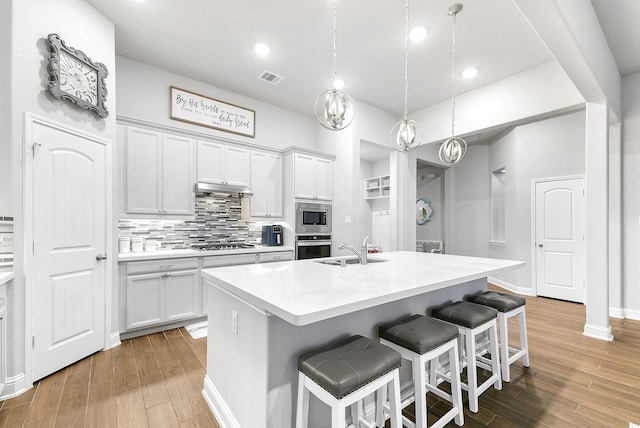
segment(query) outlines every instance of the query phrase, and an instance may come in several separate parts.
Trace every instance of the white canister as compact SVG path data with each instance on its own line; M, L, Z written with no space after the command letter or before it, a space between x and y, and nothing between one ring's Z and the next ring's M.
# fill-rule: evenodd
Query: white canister
M132 252L136 253L144 251L143 250L144 246L144 242L143 238L139 237L132 237L131 242Z
M147 240L145 244L145 251L149 252L156 251L158 245L157 241L151 241Z
M119 253L128 253L130 252L131 238L129 237L119 237L118 241L119 247Z

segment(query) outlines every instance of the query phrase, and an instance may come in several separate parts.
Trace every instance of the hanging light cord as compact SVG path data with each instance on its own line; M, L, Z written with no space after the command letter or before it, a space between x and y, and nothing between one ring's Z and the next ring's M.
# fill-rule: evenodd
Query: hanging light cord
M333 3L333 78L335 82L337 75L336 69L337 67L337 11L336 0L334 0Z
M405 26L405 81L404 104L404 114L403 118L406 122L408 110L408 85L409 87L408 78L408 73L409 51L409 0L406 1Z
M452 110L451 119L451 135L453 139L455 136L454 128L455 120L455 94L456 74L455 70L456 60L456 20L457 10L452 13L453 17L453 24L452 47L452 101L451 106Z

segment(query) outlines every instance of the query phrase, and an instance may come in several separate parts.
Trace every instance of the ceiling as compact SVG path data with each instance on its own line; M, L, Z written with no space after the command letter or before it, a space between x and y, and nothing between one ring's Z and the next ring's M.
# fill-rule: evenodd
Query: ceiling
M254 0L216 1L205 0L86 0L116 24L116 53L237 93L307 115L313 115L313 105L318 94L329 87L332 79L332 52L333 36L331 0L279 0L270 2ZM338 2L337 72L346 82L345 91L355 98L399 117L404 113L404 70L405 2L380 0L349 0ZM456 92L463 93L551 60L551 55L511 0L467 1L457 18L457 71L473 65L480 72L473 81L457 77ZM420 43L410 42L408 111L413 112L451 97L451 52L452 18L446 13L453 0L412 1L410 12L410 29L420 24L428 29L428 36ZM636 24L640 14L640 0L591 0L623 76L640 70L640 26ZM261 41L271 47L271 54L261 59L254 53L253 45ZM257 79L265 70L281 76L283 80L275 85Z

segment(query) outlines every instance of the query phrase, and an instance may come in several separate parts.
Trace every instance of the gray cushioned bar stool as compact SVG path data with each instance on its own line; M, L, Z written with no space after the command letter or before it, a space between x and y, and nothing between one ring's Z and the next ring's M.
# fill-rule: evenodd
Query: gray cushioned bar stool
M478 413L478 397L492 385L498 390L502 389L498 348L496 320L497 316L497 310L486 306L468 302L456 302L447 306L433 309L432 317L457 325L459 331L461 348L460 353L462 362L467 368L467 382L462 382L462 388L467 390L469 398L469 408L472 412ZM490 377L478 386L477 367L483 368L491 372ZM486 358L482 355L486 351L491 354L491 359ZM483 339L487 336L484 332L488 333L488 343Z
M392 428L402 428L401 419L399 372L401 357L398 352L369 338L355 335L335 343L301 354L298 359L299 376L296 421L296 428L306 428L308 422L309 392L331 407L332 428L346 428L346 408L352 406L353 423L356 428L364 426L362 422L361 400L374 393L381 394L383 390L389 389L390 422ZM382 426L385 421L376 421Z
M442 427L455 418L455 423L460 426L464 423L458 351L458 329L454 326L445 322L421 315L412 315L396 321L381 325L379 329L380 342L396 350L406 359L412 362L414 386L414 391L407 401L403 401L402 408L414 401L416 418L415 425L403 415L403 422L405 426L423 428L427 428L427 410L426 397L427 391L435 394L451 403L453 408L435 422L431 427ZM439 366L438 362L443 355L447 355L450 365L450 375L437 372ZM444 379L450 382L452 394L448 394L443 390L438 388L438 379ZM427 362L429 367L428 374L426 368Z
M522 297L490 291L478 295L469 297L467 301L491 307L498 311L499 329L499 341L502 375L502 379L506 382L510 382L510 365L522 357L523 366L529 367L529 358L526 325L525 306L526 300ZM508 338L508 319L518 315L519 327L520 349L509 347Z

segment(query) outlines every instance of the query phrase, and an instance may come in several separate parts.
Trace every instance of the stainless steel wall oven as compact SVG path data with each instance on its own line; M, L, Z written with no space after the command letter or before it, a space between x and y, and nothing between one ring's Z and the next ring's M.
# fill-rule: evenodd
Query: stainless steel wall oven
M308 259L326 257L331 257L331 235L297 235L295 242L296 260Z

